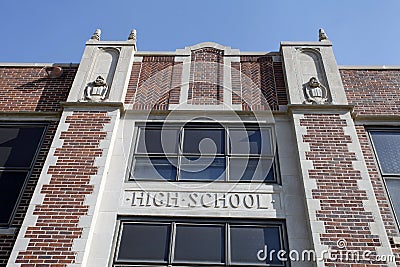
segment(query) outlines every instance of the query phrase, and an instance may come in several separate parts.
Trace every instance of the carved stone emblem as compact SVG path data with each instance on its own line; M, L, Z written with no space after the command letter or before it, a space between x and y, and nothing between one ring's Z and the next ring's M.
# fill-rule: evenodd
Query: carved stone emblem
M103 77L102 76L98 76L94 82L89 83L85 89L85 100L94 101L92 102L97 102L105 100L107 98L108 86Z
M303 103L308 104L322 104L326 103L328 99L327 94L327 89L320 83L316 77L312 77L309 81L305 86L305 93L307 100Z

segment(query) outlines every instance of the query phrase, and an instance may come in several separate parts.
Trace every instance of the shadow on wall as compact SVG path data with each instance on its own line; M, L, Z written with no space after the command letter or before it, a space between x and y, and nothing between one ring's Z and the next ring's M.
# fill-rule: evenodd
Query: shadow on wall
M63 67L63 74L57 78L52 78L48 77L45 71L41 69L32 73L31 77L37 78L15 87L16 90L20 91L21 96L21 100L15 104L17 105L21 103L21 111L55 112L60 111L60 102L66 101L78 67L73 66L69 67Z

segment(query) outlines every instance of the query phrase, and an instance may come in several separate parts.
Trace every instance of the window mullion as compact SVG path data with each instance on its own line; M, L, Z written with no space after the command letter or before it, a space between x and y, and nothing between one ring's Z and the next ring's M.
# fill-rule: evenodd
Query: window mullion
M169 251L168 260L168 265L171 265L173 261L175 252L175 245L176 227L176 222L171 222L171 226L170 241Z
M230 240L230 230L229 232L230 227L229 223L226 222L225 225L225 266L229 266L231 263Z

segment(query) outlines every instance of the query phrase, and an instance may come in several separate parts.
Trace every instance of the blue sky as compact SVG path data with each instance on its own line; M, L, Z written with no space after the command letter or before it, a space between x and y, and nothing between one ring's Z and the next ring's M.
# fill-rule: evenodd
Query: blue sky
M245 51L278 51L280 41L316 41L318 37L318 28L324 28L333 45L335 55L339 65L400 65L400 0L290 0L244 0L240 1L212 0L193 1L189 0L144 0L140 1L130 0L99 1L87 0L40 1L2 0L0 4L0 62L79 62L86 42L97 27L102 29L102 40L125 40L132 28L137 28L138 50L156 50L169 51L206 41L212 41Z

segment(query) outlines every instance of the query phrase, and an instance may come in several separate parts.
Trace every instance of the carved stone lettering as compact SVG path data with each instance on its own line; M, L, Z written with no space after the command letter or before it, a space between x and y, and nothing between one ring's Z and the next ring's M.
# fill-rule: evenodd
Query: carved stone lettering
M260 193L221 193L199 192L173 192L135 191L129 193L131 197L127 197L127 201L130 201L130 205L134 207L175 208L191 208L214 209L229 209L238 210L261 209L272 209L276 201L274 198L274 194Z

